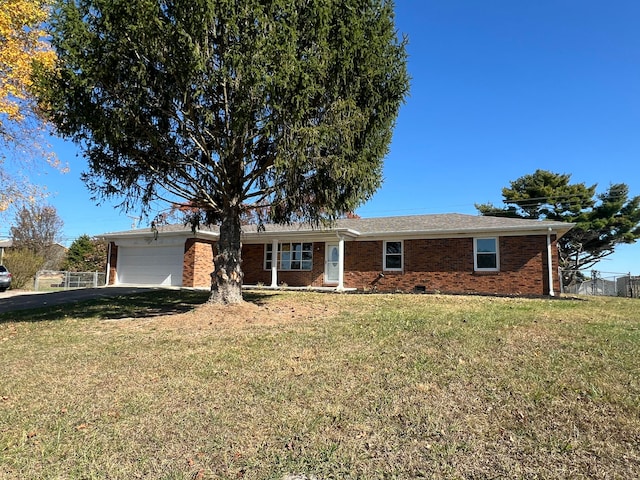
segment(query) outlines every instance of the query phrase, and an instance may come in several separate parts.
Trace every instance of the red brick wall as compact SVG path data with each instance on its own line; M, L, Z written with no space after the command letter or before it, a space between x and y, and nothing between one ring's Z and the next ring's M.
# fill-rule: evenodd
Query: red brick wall
M256 245L250 244L252 245L243 245L242 250L242 269L244 273L244 284L252 285L263 284L267 286L271 284L271 271L264 271L264 245L260 244Z
M188 238L185 243L185 250L183 264L183 277L182 284L186 287L210 287L211 283L211 274L213 270L213 253L212 246L216 243L207 240L192 238Z
M116 281L117 267L117 256L118 248L114 242L110 242L110 255L108 259L109 265L109 278L108 285L114 285Z
M500 272L474 272L473 238L450 239L404 240L404 268L402 272L383 271L383 241L345 242L345 286L362 290L393 291L413 291L418 285L431 292L506 294L541 295L548 294L546 242L546 235L522 237L501 237L499 242ZM557 272L557 252L555 242L552 246L555 288L558 292Z

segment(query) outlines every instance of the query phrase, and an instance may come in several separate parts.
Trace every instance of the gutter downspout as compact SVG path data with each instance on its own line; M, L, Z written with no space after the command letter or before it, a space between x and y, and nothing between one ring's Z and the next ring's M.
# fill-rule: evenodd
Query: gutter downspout
M548 266L547 270L549 286L549 296L555 296L553 285L553 280L552 247L551 238L552 228L549 226L547 236L547 258Z

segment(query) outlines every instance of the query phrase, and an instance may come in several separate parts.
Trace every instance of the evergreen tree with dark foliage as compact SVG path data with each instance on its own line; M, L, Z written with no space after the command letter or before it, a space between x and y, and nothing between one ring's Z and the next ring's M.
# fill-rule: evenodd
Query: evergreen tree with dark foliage
M105 241L90 237L85 234L73 241L68 250L65 261L62 269L74 272L100 272L104 271L106 267L107 245Z
M623 243L634 243L640 236L640 195L629 199L629 189L625 183L612 184L605 193L596 194L597 185L587 186L583 183L570 184L570 175L538 170L535 173L523 176L510 183L510 188L502 188L504 208L498 208L491 204L475 204L482 215L535 219L544 219L575 223L575 227L558 240L560 266L567 271L563 280L568 285L575 277L576 271L589 269L603 258L613 253L616 245Z
M53 44L58 56L56 75L42 75L38 88L41 104L61 133L81 144L90 167L83 177L96 198L120 197L124 208L144 207L157 198L198 207L202 214L192 217L195 227L201 222L220 226L212 280L211 302L232 303L241 301L241 217L256 206L269 208L268 221L284 223L295 220L330 221L368 200L381 184L382 161L387 152L398 110L408 91L405 40L397 37L391 0L59 0L50 24Z

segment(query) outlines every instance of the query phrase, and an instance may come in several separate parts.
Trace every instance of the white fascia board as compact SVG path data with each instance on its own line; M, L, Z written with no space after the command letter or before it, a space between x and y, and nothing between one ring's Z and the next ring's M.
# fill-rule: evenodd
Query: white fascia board
M194 234L191 230L188 230L187 235L187 237L200 238L217 241L219 237L219 232L215 232L198 230L196 230Z
M319 242L334 241L338 238L342 237L346 239L355 239L360 236L360 233L354 230L346 228L339 228L335 229L315 230L286 231L286 230L274 232L258 232L242 233L242 240L244 244L257 244L268 243L274 240L293 242L299 241L312 242Z
M362 234L356 239L362 241L373 240L406 239L406 240L427 239L458 238L490 237L515 236L546 235L550 233L561 237L571 229L575 224L569 223L561 225L556 224L552 226L541 223L540 227L534 228L527 226L505 229L504 227L460 229L456 229L433 231L415 231L393 232L375 232Z
M98 237L114 243L116 246L150 246L154 245L159 246L166 246L184 244L187 238L203 238L213 240L217 240L219 234L211 232L198 231L194 234L190 229L186 230L166 232L159 231L158 233L145 229L128 232L103 234Z
M138 229L140 230L135 230L123 232L111 232L102 234L97 236L97 238L108 240L123 238L134 238L154 236L154 232L150 229ZM179 235L187 232L185 231L174 231L172 232L158 232L159 234L168 235Z
M171 246L184 245L187 237L183 235L159 236L156 239L152 234L145 236L133 236L116 238L111 240L117 247L129 247L144 246L148 247L165 246Z

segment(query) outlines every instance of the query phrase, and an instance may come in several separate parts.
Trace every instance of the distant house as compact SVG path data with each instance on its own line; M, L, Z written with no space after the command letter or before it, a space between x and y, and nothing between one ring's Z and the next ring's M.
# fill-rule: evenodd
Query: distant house
M10 248L13 246L13 242L10 238L6 240L0 240L0 265L3 265L4 256L5 250L6 248Z
M338 220L331 228L314 228L308 224L252 226L244 226L242 252L244 284L250 285L328 288L338 290L470 293L519 295L553 295L559 291L557 240L574 226L570 223L455 214L428 215ZM183 225L161 226L157 232L146 229L107 233L100 236L109 242L108 275L110 285L166 285L190 287L209 287L213 260L212 246L218 238L218 228L204 228L194 233Z
M52 270L57 270L66 256L68 250L65 246L58 243L55 243L48 246L46 254L47 260L41 269ZM3 265L5 250L10 249L14 247L12 238L7 240L0 240L0 265Z

